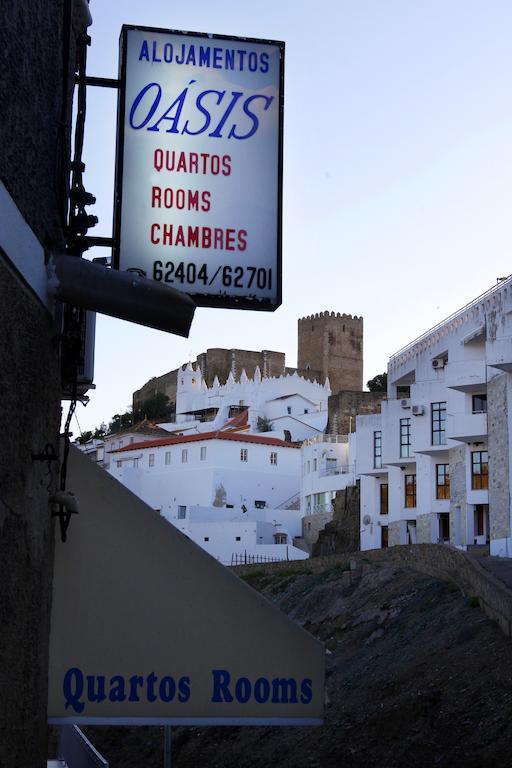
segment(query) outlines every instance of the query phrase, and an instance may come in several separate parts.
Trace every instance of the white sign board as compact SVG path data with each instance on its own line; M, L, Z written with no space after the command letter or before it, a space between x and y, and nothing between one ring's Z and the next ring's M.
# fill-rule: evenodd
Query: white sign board
M51 723L104 724L234 724L309 725L322 723L324 698L324 646L292 621L76 449L72 448L69 458L68 485L79 499L79 515L73 515L66 544L56 540L50 644L48 717Z
M114 266L121 270L132 270L192 295L198 305L273 310L281 304L281 200L284 43L124 26L121 35L115 218L115 239Z

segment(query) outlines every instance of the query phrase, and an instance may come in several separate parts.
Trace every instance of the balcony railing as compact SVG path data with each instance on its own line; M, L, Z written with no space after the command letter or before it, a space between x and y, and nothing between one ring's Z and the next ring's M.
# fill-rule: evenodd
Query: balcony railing
M313 505L310 514L319 514L328 513L333 511L333 506L332 502L328 502L328 503Z
M318 472L319 477L331 476L345 474L354 473L355 469L355 465L342 465L338 462L334 463L330 464L325 464L320 466Z
M399 356L405 352L413 348L416 344L430 336L434 332L440 329L449 322L465 312L470 308L475 306L495 292L510 284L512 275L508 278L493 286L479 296L426 331L418 337L400 349L391 356L389 360L389 365Z
M318 443L329 443L344 444L348 443L348 435L340 435L320 434L307 439L303 443L304 446L310 445Z

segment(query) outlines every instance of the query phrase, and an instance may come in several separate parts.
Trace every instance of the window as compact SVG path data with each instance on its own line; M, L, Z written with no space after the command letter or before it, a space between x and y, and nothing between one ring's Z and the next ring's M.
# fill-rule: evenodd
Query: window
M186 506L184 505L179 505L178 508L178 516L177 514L178 519L185 519L186 517Z
M472 413L487 413L487 394L477 394L472 396Z
M134 458L133 461L133 468L137 468L139 465L139 458Z
M277 465L277 459L278 457L277 452L271 452L270 455L270 461L271 465Z
M171 463L171 451L167 451L166 453L165 451L165 465L170 465Z
M240 451L240 461L246 463L248 460L248 449L244 448L243 447Z
M203 461L206 459L206 446L202 446L200 450L200 460Z
M380 515L388 514L388 484L383 482L380 486Z
M121 468L122 466L122 462L121 460L117 460L116 463L117 468Z
M285 533L275 533L274 536L274 543L277 544L286 544L287 542L287 534Z
M307 464L307 473L309 474L311 470L311 463L308 459Z
M291 406L287 406L287 413L289 416L292 412L292 410Z
M209 541L209 537L205 536L204 539L205 542L208 542Z
M313 461L313 471L316 472L317 470L317 461L316 457Z
M155 455L154 453L150 453L149 456L149 467L153 467L155 463Z
M405 475L405 508L416 508L416 475Z
M383 548L387 548L388 546L388 526L381 526L381 547Z
M472 461L471 466L472 488L475 490L488 489L488 451L477 451L471 453Z
M120 440L119 443L119 448L122 448L123 446L123 440Z
M265 508L266 504L266 501L264 500L255 500L254 503L254 507L258 509L262 509Z
M187 463L188 459L188 449L182 449L182 458L181 456L182 463Z
M450 499L450 485L449 464L436 464L436 499Z
M327 475L331 475L338 474L338 464L336 458L327 458L326 461L326 473Z
M373 431L373 462L374 468L382 468L382 431Z
M431 423L432 445L446 445L446 402L431 403Z
M241 537L240 536L236 536L235 539L237 541L241 541Z
M411 455L411 417L405 418L400 418L400 458L409 458Z
M309 413L309 409L307 408L304 409L304 414L308 414Z
M306 514L311 514L311 496L306 496Z

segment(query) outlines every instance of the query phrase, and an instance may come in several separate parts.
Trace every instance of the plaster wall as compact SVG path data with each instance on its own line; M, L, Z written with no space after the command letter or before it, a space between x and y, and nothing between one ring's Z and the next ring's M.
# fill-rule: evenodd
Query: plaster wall
M50 316L10 263L19 254L6 252L0 237L0 363L2 390L0 453L0 643L1 674L0 719L0 765L4 768L46 765L46 717L49 620L53 547L53 537L48 498L57 481L57 465L33 461L30 454L43 452L48 443L57 450L60 418L60 382L57 331ZM64 244L62 221L66 191L66 161L69 145L68 127L64 124L69 120L68 95L63 85L63 36L64 4L58 0L3 3L0 30L0 100L2 116L0 123L0 179L21 214L15 221L5 222L6 212L0 209L2 224L12 229L29 227L41 245L61 249ZM42 259L42 248L23 255L28 260ZM74 44L71 40L70 60L74 60Z

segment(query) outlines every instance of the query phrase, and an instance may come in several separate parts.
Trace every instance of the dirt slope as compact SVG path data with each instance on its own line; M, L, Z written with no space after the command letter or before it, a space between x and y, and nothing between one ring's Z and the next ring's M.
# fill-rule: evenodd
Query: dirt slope
M173 728L173 768L251 768L277 766L285 768L369 768L434 767L496 768L512 766L512 644L478 607L448 583L437 581L391 562L369 563L351 580L336 558L319 573L301 573L290 568L269 576L260 568L244 578L281 606L292 618L326 643L328 708L323 728ZM163 734L160 728L89 728L86 732L114 768L161 768Z

